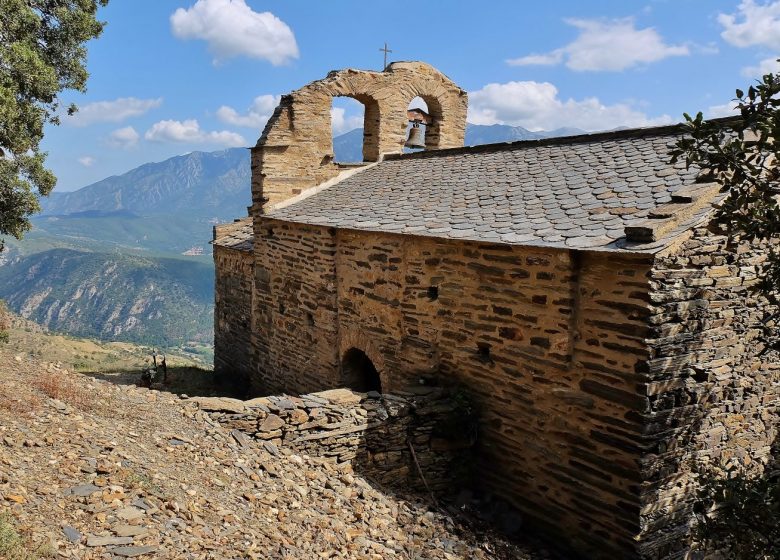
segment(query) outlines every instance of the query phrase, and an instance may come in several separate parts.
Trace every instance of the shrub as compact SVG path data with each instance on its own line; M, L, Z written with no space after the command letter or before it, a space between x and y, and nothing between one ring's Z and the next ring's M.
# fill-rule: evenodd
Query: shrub
M50 547L45 545L36 547L29 540L22 537L17 531L14 526L12 517L7 513L0 513L0 558L7 560L36 560L55 556Z
M5 303L0 299L0 343L9 343L9 331L11 327L11 316L9 312Z
M96 404L94 395L69 376L60 372L45 372L33 380L32 385L50 398L56 399L75 407L84 410L90 410L94 408Z
M769 471L758 477L741 470L732 472L725 478L716 476L713 472L700 473L700 490L695 508L696 519L693 536L705 552L718 552L725 558L736 560L780 559L780 471Z

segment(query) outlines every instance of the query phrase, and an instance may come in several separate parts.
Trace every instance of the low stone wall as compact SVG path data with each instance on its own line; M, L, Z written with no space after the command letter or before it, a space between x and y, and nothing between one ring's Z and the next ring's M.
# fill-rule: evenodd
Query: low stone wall
M436 388L420 387L408 392L400 391L393 394L359 393L346 389L338 389L298 396L270 396L245 401L223 398L198 397L191 399L216 420L229 429L256 439L272 454L278 453L280 448L287 448L296 453L329 458L338 463L352 463L356 471L387 488L452 493L468 473L470 442L468 434L468 422L446 391Z

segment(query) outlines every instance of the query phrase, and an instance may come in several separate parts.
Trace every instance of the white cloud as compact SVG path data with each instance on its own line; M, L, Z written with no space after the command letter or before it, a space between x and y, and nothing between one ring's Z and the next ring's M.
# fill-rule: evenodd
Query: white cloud
M735 100L724 104L710 106L707 110L703 111L705 118L716 118L738 115L738 110L735 109L737 103Z
M545 66L560 64L563 60L563 56L565 51L561 49L556 50L546 54L533 54L513 59L507 60L507 64L514 66L541 65L547 65Z
M147 140L161 142L213 143L228 146L246 146L246 140L239 134L229 131L203 131L196 119L189 119L184 121L168 120L163 120L156 123L143 135Z
M747 77L752 78L758 78L770 73L780 73L780 63L777 59L780 57L772 57L760 61L757 66L746 67L742 69L742 74Z
M580 34L572 43L548 53L530 55L508 60L508 64L517 66L536 65L552 65L564 62L567 67L576 71L620 71L638 65L659 61L668 57L690 55L690 48L686 45L668 45L654 28L636 29L633 18L609 19L566 19L566 23L580 30Z
M505 124L524 127L531 130L551 130L562 127L573 127L591 131L612 129L623 126L632 127L658 125L671 123L673 119L667 115L651 117L627 104L605 105L596 98L586 98L581 100L561 99L555 86L548 82L522 81L514 81L502 84L496 83L488 84L481 89L469 93L469 106L468 121L475 124Z
M257 129L264 127L266 123L279 103L281 98L280 96L268 95L262 95L255 98L247 113L241 114L231 107L227 106L222 106L217 110L216 115L221 122L235 126L239 126Z
M340 107L332 107L331 112L332 131L334 135L339 135L363 126L363 116L359 115L347 115L345 109Z
M85 167L90 167L94 164L96 160L93 157L89 156L82 156L77 159L78 163Z
M720 50L718 46L714 42L710 42L706 44L702 44L692 43L690 45L695 53L705 55L712 55L719 54Z
M110 133L108 143L112 146L118 148L129 148L133 147L137 144L140 137L137 131L131 126L127 126L113 131Z
M111 101L102 101L89 103L81 107L74 115L64 117L64 122L80 127L102 122L120 122L132 117L140 116L151 110L160 106L163 102L163 98L151 99L139 99L132 96Z
M780 50L780 1L775 1L764 4L758 4L753 0L743 0L738 6L736 14L718 14L718 21L723 28L721 35L724 40L737 47L746 47L759 45Z
M242 0L199 0L189 9L179 8L173 13L170 19L173 35L180 39L200 39L205 40L214 56L215 63L234 56L244 55L249 57L267 60L274 65L280 65L297 58L299 53L295 37L289 26L270 12L255 12Z
M427 104L421 97L416 97L411 100L409 104L408 109L414 109L416 108L421 109L427 112L429 111Z

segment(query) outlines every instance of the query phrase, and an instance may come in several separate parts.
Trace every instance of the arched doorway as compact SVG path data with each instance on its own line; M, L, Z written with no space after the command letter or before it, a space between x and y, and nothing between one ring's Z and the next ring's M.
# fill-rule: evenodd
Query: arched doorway
M352 348L345 353L342 362L342 380L345 385L355 391L362 392L376 391L382 393L381 380L378 371L369 357L361 350L356 348Z

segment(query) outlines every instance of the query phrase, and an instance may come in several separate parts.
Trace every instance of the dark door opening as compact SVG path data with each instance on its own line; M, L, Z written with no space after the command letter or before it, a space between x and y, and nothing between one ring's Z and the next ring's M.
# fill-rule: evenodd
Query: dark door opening
M352 348L346 352L342 361L342 378L346 386L355 391L362 392L367 392L371 391L382 392L380 376L373 363L367 355L363 351L356 348Z

